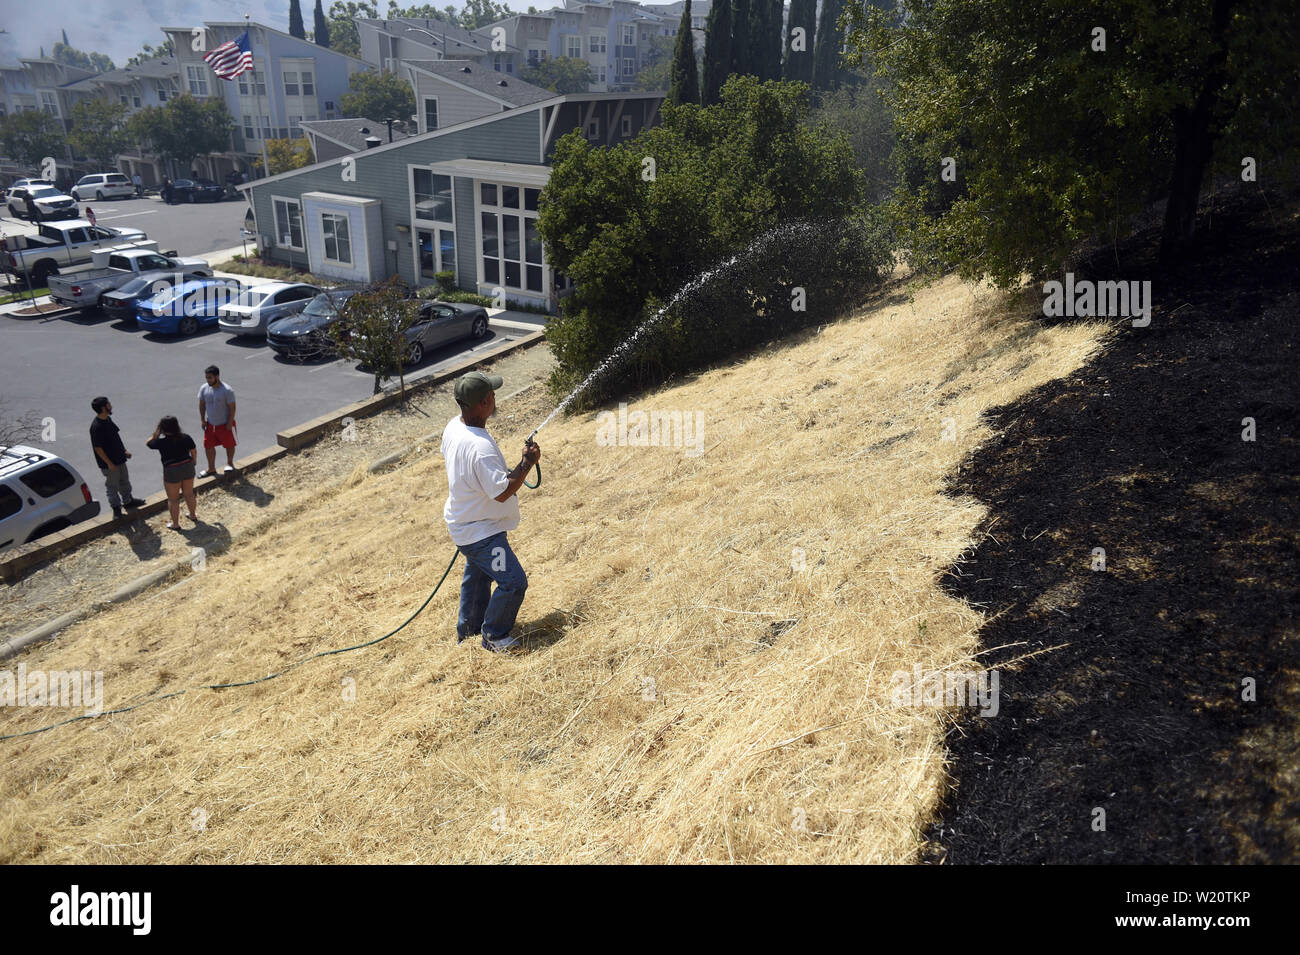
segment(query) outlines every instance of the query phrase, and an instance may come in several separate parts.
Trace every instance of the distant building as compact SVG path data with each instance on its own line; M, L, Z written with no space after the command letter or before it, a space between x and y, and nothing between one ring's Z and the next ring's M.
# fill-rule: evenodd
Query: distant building
M388 131L385 123L362 118L345 118L328 120L303 121L300 125L309 141L316 161L321 162L363 151L388 142ZM394 129L392 134L394 142L408 138L408 134Z
M298 138L304 135L300 123L342 118L341 97L348 92L351 74L371 69L366 62L260 24L229 21L207 21L203 51L193 50L194 30L189 27L163 27L177 52L180 91L201 99L222 98L234 119L230 149L196 161L202 174L221 182L231 171L249 171L260 159L264 140ZM249 32L255 69L229 81L220 79L203 59L204 53L239 36L247 28Z
M550 162L558 137L578 128L595 144L613 146L658 123L663 93L587 93L556 96L500 110L466 121L241 186L252 204L262 253L284 264L306 264L311 272L345 281L370 282L397 275L412 286L433 284L437 271L452 271L459 288L491 295L499 288L509 300L553 307L565 283L546 260L536 226L541 190L550 177Z
M178 61L173 57L159 57L136 65L94 74L66 84L63 88L69 99L95 98L124 106L128 117L146 108L163 106L179 94L180 80ZM118 157L116 170L130 176L139 173L145 185L153 186L159 183L164 172L159 161L143 152L140 144L134 144Z

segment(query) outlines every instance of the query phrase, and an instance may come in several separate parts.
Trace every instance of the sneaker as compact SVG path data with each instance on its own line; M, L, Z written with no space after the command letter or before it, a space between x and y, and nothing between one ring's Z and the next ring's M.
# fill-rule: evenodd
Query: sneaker
M491 652L505 652L521 647L521 642L520 638L510 635L496 640L491 640L485 636L482 639L481 644L483 648Z
M196 479L200 479L208 477L215 477L215 472L209 469L198 473L196 476Z
M147 503L144 500L133 497L123 502L124 506L130 508L135 508L143 506Z
M120 507L113 507L112 510L114 520L123 518L123 509Z

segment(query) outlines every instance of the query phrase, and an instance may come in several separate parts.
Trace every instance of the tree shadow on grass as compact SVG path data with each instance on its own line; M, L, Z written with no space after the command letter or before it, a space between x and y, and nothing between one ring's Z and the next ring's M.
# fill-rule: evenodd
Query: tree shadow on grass
M1088 366L988 415L998 436L975 453L949 490L987 502L991 513L974 534L981 543L949 570L944 587L990 614L981 634L982 665L1001 671L1001 707L997 717L963 719L950 734L952 788L925 854L927 861L1025 863L1193 863L1294 862L1300 859L1300 783L1295 766L1300 740L1300 683L1294 650L1300 606L1300 449L1296 358L1300 303L1293 276L1300 251L1300 222L1240 207L1215 221L1215 230L1176 268L1158 269L1151 256L1151 237L1105 278L1151 281L1156 310L1148 328L1123 327L1117 340ZM1254 420L1255 440L1242 440L1247 418Z

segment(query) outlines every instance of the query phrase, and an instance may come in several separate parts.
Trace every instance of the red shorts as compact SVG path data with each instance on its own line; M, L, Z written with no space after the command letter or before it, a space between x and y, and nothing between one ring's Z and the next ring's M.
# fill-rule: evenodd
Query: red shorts
M204 449L211 449L220 446L232 450L236 445L235 435L228 424L214 425L209 423L205 429L204 436Z

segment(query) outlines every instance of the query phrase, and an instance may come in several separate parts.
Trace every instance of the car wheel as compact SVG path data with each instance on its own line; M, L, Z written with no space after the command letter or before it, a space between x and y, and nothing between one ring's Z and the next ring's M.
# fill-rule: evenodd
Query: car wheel
M415 341L411 345L407 355L407 363L411 365L419 364L423 360L424 354L424 350L423 346L419 341Z
M488 322L485 317L479 316L474 319L471 330L471 334L474 339L481 339L487 336L488 330Z
M105 198L101 190L97 190L95 194L96 201L103 202Z
M58 268L48 263L39 263L33 268L32 273L33 288L45 286L50 275L58 274Z
M197 318L193 316L186 316L181 318L178 324L178 331L180 335L187 336L195 334L199 328L199 322Z

